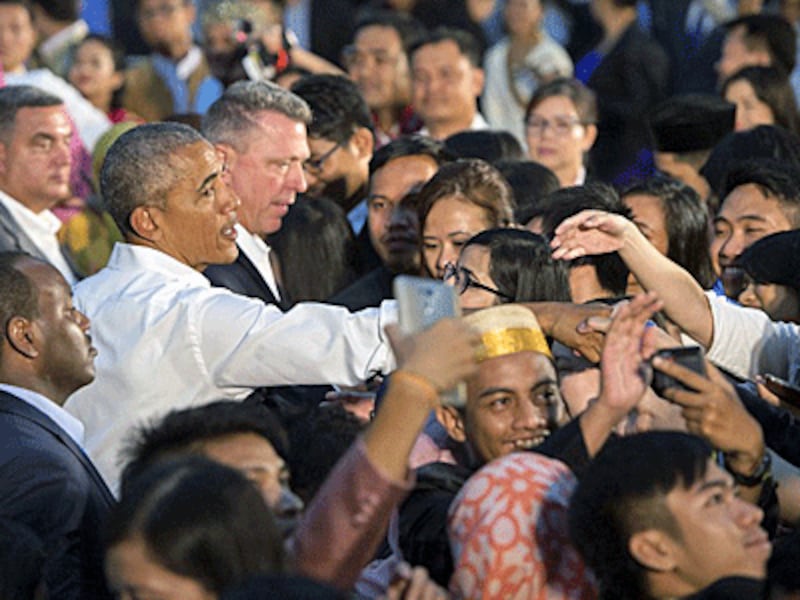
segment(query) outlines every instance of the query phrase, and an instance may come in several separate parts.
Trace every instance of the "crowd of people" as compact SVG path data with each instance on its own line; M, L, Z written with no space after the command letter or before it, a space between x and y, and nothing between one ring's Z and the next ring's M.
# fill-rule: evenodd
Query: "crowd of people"
M771 0L0 0L0 561L0 600L208 600L273 598L500 599L786 599L800 597L800 135L799 1ZM462 312L413 335L400 330L394 286L399 275L442 281Z

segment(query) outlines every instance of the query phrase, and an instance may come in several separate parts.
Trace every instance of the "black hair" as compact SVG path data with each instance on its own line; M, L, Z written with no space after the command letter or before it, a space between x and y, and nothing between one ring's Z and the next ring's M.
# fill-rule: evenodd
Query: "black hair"
M444 142L447 149L459 158L479 158L490 163L500 160L521 160L525 158L525 153L522 146L515 136L506 130L468 130L459 132L448 137Z
M744 43L748 48L761 47L768 52L772 60L772 64L788 76L794 69L796 61L796 34L792 25L781 16L763 13L746 15L733 19L724 25L728 32L740 27L744 29Z
M292 451L290 451L287 461L292 475L292 489L308 506L334 466L350 447L365 426L359 419L341 406L334 404L329 406L318 406L292 425L289 432Z
M16 123L17 112L24 108L43 108L63 105L63 100L59 97L33 86L26 85L0 87L0 143L8 145L12 138Z
M105 528L105 545L108 550L121 543L137 539L144 544L147 554L160 566L176 574L193 579L217 596L227 587L252 575L284 571L283 542L270 511L256 487L236 470L199 456L185 456L154 464L129 482L118 504L111 510Z
M421 135L405 135L397 138L378 149L373 155L370 161L369 170L371 175L393 160L401 157L422 155L430 157L440 166L455 159L451 152L446 148L443 142Z
M5 338L7 328L11 319L15 317L22 317L31 320L39 316L38 290L34 284L22 271L17 268L17 263L22 259L38 260L23 252L0 252L0 311L0 325L3 329L2 334ZM0 344L0 357L2 352L2 344Z
M800 227L800 170L789 165L772 160L758 159L736 162L727 173L722 191L723 204L725 198L736 188L744 185L751 184L757 186L764 196L777 200L781 207L782 211L795 228Z
M450 41L454 42L458 48L460 53L467 58L472 66L476 68L481 68L482 64L481 48L474 35L465 30L452 27L441 26L423 35L413 44L408 53L409 58L413 59L413 55L424 46Z
M489 275L498 290L506 297L510 298L509 302L571 302L567 265L562 261L554 260L547 240L543 237L523 229L495 228L478 233L465 243L464 248L475 245L488 248L490 254L489 267ZM504 304L507 300L501 298Z
M371 26L391 28L395 30L399 37L405 53L409 55L410 49L424 32L425 28L419 21L407 14L385 9L367 9L361 15L356 22L354 30L353 39L357 36L360 30Z
M725 195L723 191L726 173L734 162L745 159L773 159L781 162L796 169L800 169L800 136L782 128L766 125L761 125L748 131L734 132L727 135L715 146L699 173L705 177L714 193L721 199Z
M343 208L329 198L299 196L286 216L279 231L268 236L268 241L280 263L285 291L292 303L302 301L323 301L355 281L356 247L355 237Z
M787 594L800 592L800 571L797 567L800 562L800 531L796 530L791 533L776 539L773 545L773 550L768 563L768 579L771 589L780 591Z
M311 108L313 116L308 129L308 136L315 138L322 138L341 143L347 142L358 128L362 127L373 131L373 124L369 108L354 82L345 76L325 74L313 74L300 79L292 86L291 91L306 101Z
M203 444L229 435L250 433L258 435L271 444L277 454L285 459L288 454L288 443L286 434L277 418L266 408L260 405L231 401L217 401L202 406L172 411L157 422L139 427L129 438L124 453L128 461L122 473L121 486L124 492L129 482L152 465L167 458L185 454L201 454Z
M631 195L643 195L655 197L659 200L663 214L668 240L668 248L666 256L689 272L704 289L711 289L716 278L714 273L709 250L710 238L709 216L705 204L694 189L672 178L657 176L632 185L624 190L621 195L623 199Z
M112 58L115 73L124 73L127 67L125 48L116 40L108 36L97 34L89 34L81 41L76 50L86 43L92 41L98 42L109 50ZM110 106L113 109L118 109L123 107L122 99L125 89L124 82L120 87L113 91Z
M654 431L610 440L586 469L570 502L569 513L570 535L575 546L598 579L601 599L634 600L648 596L645 570L630 554L627 543L634 533L656 527L679 540L681 536L677 523L666 505L666 496L677 487L687 489L705 475L712 448L699 437L677 432Z
M45 560L46 556L44 543L35 532L23 523L3 516L0 520L0 538L3 542L0 546L0 600L26 600L36 598L37 589L43 588Z
M528 160L501 160L493 163L508 182L512 189L516 207L514 213L516 222L524 225L537 215L537 208L546 197L560 188L560 183L556 175L547 167L539 163Z
M538 211L542 219L542 231L548 238L553 236L555 230L562 221L587 209L596 209L622 215L628 218L632 217L630 211L624 204L615 190L611 186L601 183L591 183L583 186L576 186L559 189L545 199ZM603 289L615 296L623 296L626 290L629 270L618 254L614 253L588 256L571 261L571 266L584 265L594 265L598 281Z
M525 121L529 118L531 112L542 102L547 98L563 96L571 100L582 124L593 124L597 122L598 116L597 100L594 92L580 81L573 78L557 78L539 87L532 96L526 108L525 115Z
M800 131L800 117L794 92L786 74L774 67L748 66L736 72L725 80L722 85L721 94L724 97L729 87L737 81L744 81L750 84L757 98L768 106L772 113L776 124L796 134Z
M68 22L74 22L80 17L80 2L76 0L28 0L32 6L37 6L43 10L49 17L57 21Z

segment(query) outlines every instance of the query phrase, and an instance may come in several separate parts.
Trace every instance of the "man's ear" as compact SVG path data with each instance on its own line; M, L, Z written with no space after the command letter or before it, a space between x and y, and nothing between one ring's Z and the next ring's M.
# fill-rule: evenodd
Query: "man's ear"
M370 161L374 148L374 137L372 132L366 127L359 127L353 134L350 141L357 154L357 158L365 158Z
M462 443L466 441L466 435L464 429L464 425L462 416L456 408L451 406L439 406L435 409L437 420L445 429L450 437L454 440Z
M13 349L29 359L33 359L39 356L39 352L35 342L35 333L33 330L32 321L20 316L10 318L6 326L6 338Z
M628 542L628 549L632 557L645 568L653 571L664 572L673 570L676 566L676 551L675 542L664 532L654 529L649 529L633 534Z
M149 206L139 205L132 212L129 219L129 225L137 236L149 241L154 241L160 234L160 230L157 221L153 218L154 210Z

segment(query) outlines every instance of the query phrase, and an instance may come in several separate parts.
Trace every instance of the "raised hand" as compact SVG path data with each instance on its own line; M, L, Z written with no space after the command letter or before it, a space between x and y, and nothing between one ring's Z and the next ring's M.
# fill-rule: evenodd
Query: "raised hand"
M620 215L597 210L585 210L565 220L556 228L551 244L554 259L572 260L583 256L609 253L619 250L624 246L626 233L636 226L631 221Z

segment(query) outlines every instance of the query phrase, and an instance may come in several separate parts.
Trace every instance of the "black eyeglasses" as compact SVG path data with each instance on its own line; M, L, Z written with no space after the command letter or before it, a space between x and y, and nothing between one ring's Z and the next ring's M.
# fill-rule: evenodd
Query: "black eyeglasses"
M318 174L322 171L324 164L337 150L343 146L345 142L341 141L336 143L332 148L316 159L308 159L303 164L303 169L307 172Z
M488 286L477 281L469 270L463 267L448 263L444 267L443 281L453 280L455 288L459 295L463 294L470 287L483 290L513 302L513 298L497 289Z

